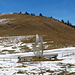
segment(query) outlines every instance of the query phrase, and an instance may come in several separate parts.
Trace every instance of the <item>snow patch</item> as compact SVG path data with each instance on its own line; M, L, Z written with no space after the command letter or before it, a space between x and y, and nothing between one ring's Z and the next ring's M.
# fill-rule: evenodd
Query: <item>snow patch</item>
M0 19L0 24L4 24L8 23L12 20L14 19Z

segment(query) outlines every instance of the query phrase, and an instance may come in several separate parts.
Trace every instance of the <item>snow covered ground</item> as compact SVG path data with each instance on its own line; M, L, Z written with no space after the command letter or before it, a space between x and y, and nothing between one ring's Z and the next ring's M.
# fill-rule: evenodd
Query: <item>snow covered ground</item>
M61 73L63 73L62 75L64 75L65 72L66 74L69 73L69 74L74 73L71 75L75 75L75 47L59 48L61 49L46 50L45 49L44 54L53 54L55 53L56 54L57 52L58 56L57 58L60 60L52 61L36 61L26 62L18 63L18 56L23 56L34 55L33 52L24 52L22 53L20 49L20 46L26 46L30 47L31 50L32 48L32 44L28 43L26 44L19 40L27 38L25 39L32 38L30 37L18 37L18 41L20 41L18 44L16 39L16 44L15 42L11 40L11 38L14 39L14 37L12 38L13 37L9 37L10 38L9 41L11 42L8 42L8 36L6 39L6 37L4 38L5 37L0 37L0 53L1 51L0 60L0 75L52 75L50 74L55 75L57 75ZM8 53L5 53L9 51L9 50L12 50L10 51L14 50L18 52L18 53L13 52L12 54ZM13 46L15 45L19 48L14 48L13 50L12 46ZM4 54L2 54L4 49L5 50L6 50Z
M25 43L22 41L28 40L33 37L34 35L31 35L31 36L29 35L29 36L7 36L7 37L0 37L0 52L1 52L1 54L10 54L11 53L12 54L12 53L16 53L16 52L22 52L27 50L32 49L32 45L33 43ZM13 52L11 53L11 52ZM26 48L26 49L25 49Z
M75 59L75 54L72 54L72 52L75 52L74 49L75 51L75 47L70 47L72 48L68 47L70 48L65 48L53 50L47 50L43 52L46 53L56 53L57 51L58 55L58 59L62 59L58 61L35 61L27 62L17 63L18 59L16 58L21 55L22 55L26 56L24 55L28 56L26 55L33 55L33 53L32 52L24 53L10 54L4 55L0 55L0 58L5 58L3 57L7 58L6 57L10 58L11 57L15 59L11 59L5 60L0 61L0 74L2 75L6 74L4 75L28 75L26 74L33 75L33 74L37 75L42 72L43 74L44 75L48 75L52 73L52 74L56 74L57 75L59 73L64 71L66 67L66 70L70 73L71 73L75 72L75 61L74 63ZM67 55L67 53L70 53L70 55ZM62 55L63 53L63 57Z

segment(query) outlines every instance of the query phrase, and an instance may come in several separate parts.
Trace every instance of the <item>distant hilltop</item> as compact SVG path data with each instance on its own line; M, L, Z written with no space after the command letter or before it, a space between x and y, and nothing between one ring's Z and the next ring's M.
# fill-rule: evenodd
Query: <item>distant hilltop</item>
M48 42L51 44L56 46L55 47L55 48L60 47L75 46L75 29L74 29L75 27L71 25L72 24L68 21L69 22L64 22L64 20L62 20L60 21L55 19L51 17L47 17L43 16L40 12L39 16L37 16L34 14L30 14L26 12L27 13L23 14L21 12L19 13L12 13L0 14L0 36L7 36L5 35L10 36L14 36L29 35L34 35L36 34L45 35L44 40L45 41L53 41L53 43Z

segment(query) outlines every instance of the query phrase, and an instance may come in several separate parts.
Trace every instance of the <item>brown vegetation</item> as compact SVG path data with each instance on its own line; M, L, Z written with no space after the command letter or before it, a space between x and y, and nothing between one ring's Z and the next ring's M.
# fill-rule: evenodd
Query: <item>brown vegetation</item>
M16 36L21 35L33 35L38 34L47 35L45 36L44 37L44 41L54 41L52 45L54 45L54 48L57 48L58 45L58 47L71 46L69 45L75 46L75 37L74 33L75 35L75 30L74 28L63 23L59 21L49 17L37 16L27 15L15 13L11 14L5 15L1 15L0 18L1 19L14 19L9 21L11 22L9 22L4 24L0 24L0 35L2 36L9 35L11 36L18 35Z

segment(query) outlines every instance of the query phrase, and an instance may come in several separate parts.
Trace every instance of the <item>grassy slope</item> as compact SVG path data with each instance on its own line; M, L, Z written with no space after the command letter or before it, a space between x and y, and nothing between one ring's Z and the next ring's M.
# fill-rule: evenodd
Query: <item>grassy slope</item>
M0 24L0 35L29 35L38 34L47 35L44 37L44 41L48 39L48 42L50 40L54 41L53 45L56 45L60 47L65 46L74 45L75 39L75 34L74 36L75 32L75 29L60 22L54 19L46 17L36 16L26 15L14 13L15 14L4 15L0 16L0 19L7 18L11 18L9 19L13 18L13 20L12 20L8 23L4 24Z

